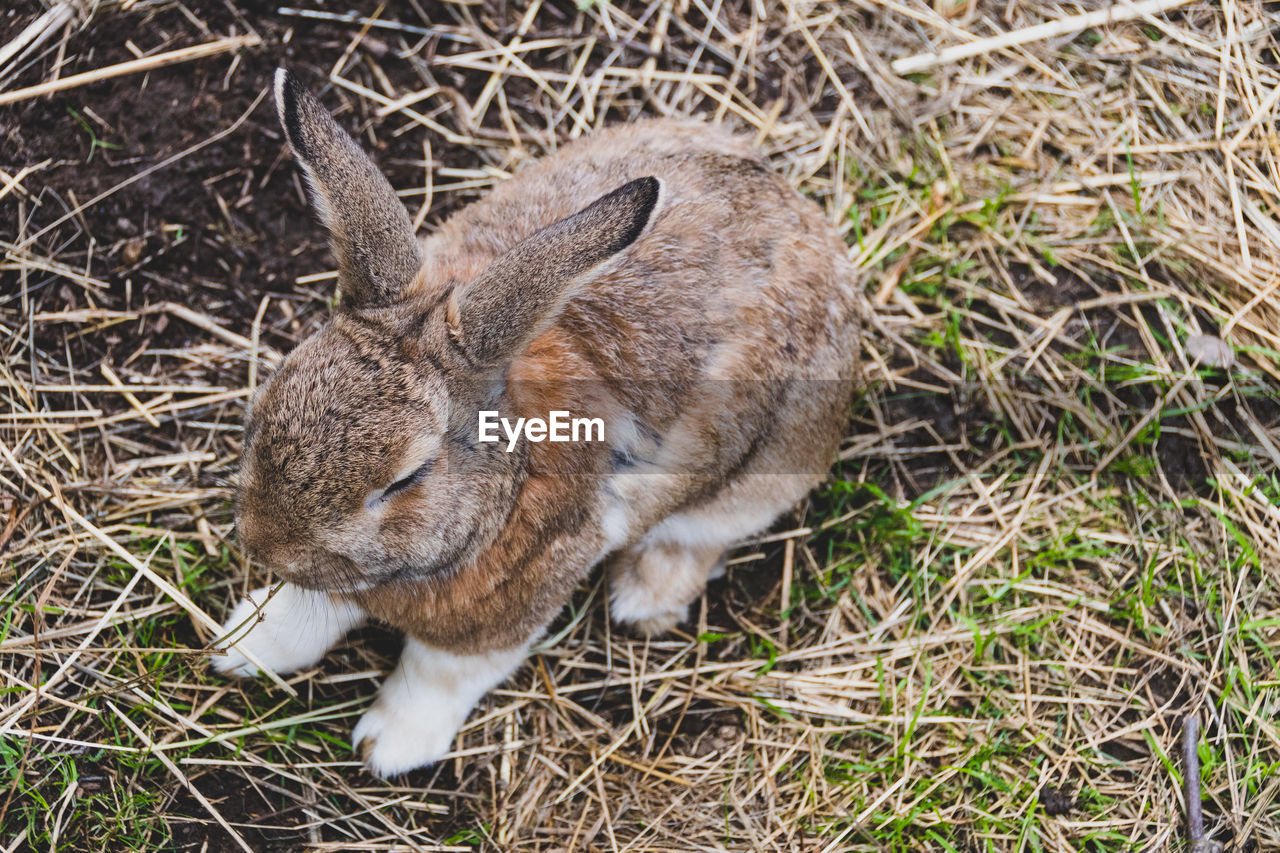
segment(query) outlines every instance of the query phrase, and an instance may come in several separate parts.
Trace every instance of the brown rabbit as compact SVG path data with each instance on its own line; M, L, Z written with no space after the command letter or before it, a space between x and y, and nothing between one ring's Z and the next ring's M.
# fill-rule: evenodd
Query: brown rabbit
M440 760L475 702L511 674L594 566L609 557L612 617L651 634L681 621L736 542L765 528L825 477L846 423L856 372L859 330L855 276L844 246L819 209L771 171L751 144L704 123L661 120L607 129L530 165L418 243L405 210L381 172L287 71L275 78L279 118L307 178L339 263L340 303L329 325L297 347L250 402L237 501L239 535L246 552L288 581L273 594L257 589L233 611L224 628L236 644L213 664L222 672L250 676L261 664L279 672L310 667L351 628L373 617L407 634L403 657L352 735L370 769L385 776ZM546 440L558 413L584 419L578 441ZM510 421L495 442L495 417Z

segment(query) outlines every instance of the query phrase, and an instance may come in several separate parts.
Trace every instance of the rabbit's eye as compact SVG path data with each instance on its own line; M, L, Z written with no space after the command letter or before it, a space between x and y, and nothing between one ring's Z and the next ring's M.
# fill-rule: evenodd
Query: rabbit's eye
M427 475L431 470L434 464L434 459L427 461L412 472L406 476L394 482L383 491L382 497L385 498L409 488L417 483Z

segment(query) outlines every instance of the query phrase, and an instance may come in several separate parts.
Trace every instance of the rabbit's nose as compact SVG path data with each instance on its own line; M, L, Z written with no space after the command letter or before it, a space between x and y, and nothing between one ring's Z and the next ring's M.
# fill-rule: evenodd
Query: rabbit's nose
M275 507L255 496L249 496L241 500L236 517L236 533L242 548L252 560L275 569L296 560L306 543L305 535L298 525L289 523Z
M241 547L246 554L255 562L265 567L285 571L293 564L297 562L302 549L298 544L296 535L292 535L281 526L248 514L239 517L237 524L237 532Z

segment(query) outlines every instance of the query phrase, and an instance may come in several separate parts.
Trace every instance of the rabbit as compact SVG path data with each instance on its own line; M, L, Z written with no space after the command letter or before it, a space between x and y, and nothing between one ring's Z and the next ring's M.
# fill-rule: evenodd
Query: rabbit
M612 619L648 636L677 627L737 542L765 530L827 477L848 422L859 379L860 293L848 250L819 208L771 170L753 143L702 121L658 119L604 129L530 163L418 242L409 215L383 174L290 72L280 68L273 81L279 118L337 258L339 300L327 325L297 346L254 394L247 409L234 512L243 553L286 582L250 592L225 621L226 655L213 658L216 671L237 676L306 670L366 619L401 629L407 638L397 665L354 730L351 741L372 773L391 776L441 760L475 704L516 670L595 565L606 565ZM605 426L588 441L542 441L529 429L514 441L481 441L478 423L485 411L532 420L556 411L593 416Z

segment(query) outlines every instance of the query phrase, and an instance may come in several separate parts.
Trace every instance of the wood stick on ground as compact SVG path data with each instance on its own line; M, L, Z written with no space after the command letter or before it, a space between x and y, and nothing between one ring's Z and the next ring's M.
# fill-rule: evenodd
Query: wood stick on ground
M1186 804L1188 819L1188 832L1191 842L1190 853L1221 853L1222 845L1216 842L1205 840L1200 789L1200 765L1198 755L1198 719L1193 715L1189 715L1184 719L1183 743Z
M121 63L103 68L66 77L47 81L36 85L0 94L0 106L65 90L119 76L153 70L165 66L207 57L222 53L260 45L262 40L256 35L226 37L213 41Z
M893 61L890 66L895 73L902 75L924 71L934 67L1034 41L1044 40L1112 23L1125 21L1158 13L1189 3L1191 0L1146 0L1140 3L1120 2L1098 11L1072 16L946 48L938 52L921 53Z
M250 353L255 351L255 343L250 339L229 330L214 321L206 315L175 302L167 302L157 305L153 310L163 312L179 318L225 341L230 344ZM278 357L274 349L267 347L258 347L266 358L271 359Z

